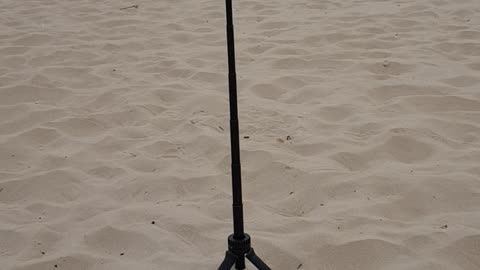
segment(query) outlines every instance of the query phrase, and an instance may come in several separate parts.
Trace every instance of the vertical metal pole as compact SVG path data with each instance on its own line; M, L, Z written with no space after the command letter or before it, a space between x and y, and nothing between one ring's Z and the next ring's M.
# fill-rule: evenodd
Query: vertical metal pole
M237 97L236 69L235 62L234 36L232 0L226 0L226 17L227 45L228 49L229 85L230 118L231 155L232 185L233 209L234 237L236 239L242 239L246 236L244 234L243 213L242 193L241 178L240 151L239 140L239 127L238 120Z

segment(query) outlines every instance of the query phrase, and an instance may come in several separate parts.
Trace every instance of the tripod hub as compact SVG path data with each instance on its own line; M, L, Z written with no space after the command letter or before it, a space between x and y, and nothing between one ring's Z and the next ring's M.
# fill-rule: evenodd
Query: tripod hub
M255 266L260 270L271 270L255 253L253 248L251 248L251 239L248 234L244 234L242 239L235 239L235 234L231 234L228 238L228 251L226 251L225 259L224 260L218 269L221 270L230 270L235 264L235 269L240 270L245 269L245 259L247 259Z
M242 239L236 239L234 234L231 234L228 238L228 248L231 252L240 257L240 256L244 256L250 251L251 247L251 239L249 235L248 234L244 234L244 238Z

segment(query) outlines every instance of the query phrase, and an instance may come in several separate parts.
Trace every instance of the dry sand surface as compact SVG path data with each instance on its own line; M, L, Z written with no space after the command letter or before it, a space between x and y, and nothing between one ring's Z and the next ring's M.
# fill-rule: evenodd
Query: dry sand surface
M234 1L246 228L258 253L274 270L480 270L480 0L334 0L288 0ZM223 258L228 234L232 232L227 74L224 1L202 0L1 0L0 5L0 270L181 270L216 269Z

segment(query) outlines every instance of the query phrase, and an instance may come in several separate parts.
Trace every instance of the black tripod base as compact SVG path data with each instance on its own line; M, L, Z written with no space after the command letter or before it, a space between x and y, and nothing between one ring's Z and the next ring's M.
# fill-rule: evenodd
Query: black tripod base
M240 270L245 269L245 258L247 259L255 266L260 270L271 270L255 253L253 248L251 248L251 242L249 234L244 234L244 238L239 240L235 239L232 233L228 238L228 244L229 248L226 252L225 258L220 266L217 270L230 270L235 264L235 269Z

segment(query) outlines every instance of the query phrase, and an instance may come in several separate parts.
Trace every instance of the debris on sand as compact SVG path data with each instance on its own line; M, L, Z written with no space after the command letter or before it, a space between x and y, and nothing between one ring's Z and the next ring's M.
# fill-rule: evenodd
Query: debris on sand
M134 8L138 9L139 5L137 4L138 5L127 6L129 7L120 8L120 10L122 10Z

